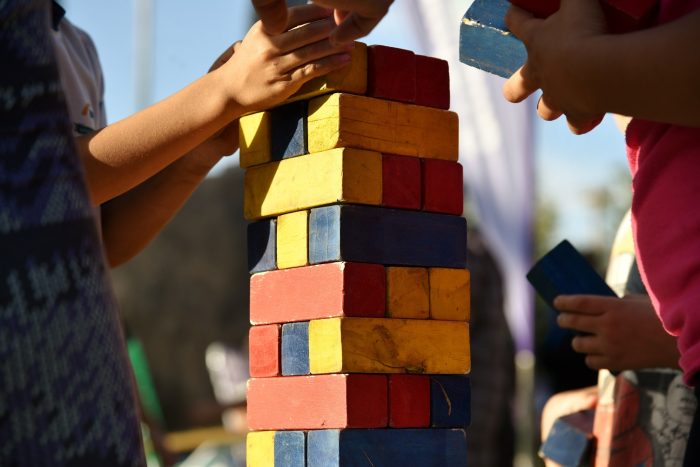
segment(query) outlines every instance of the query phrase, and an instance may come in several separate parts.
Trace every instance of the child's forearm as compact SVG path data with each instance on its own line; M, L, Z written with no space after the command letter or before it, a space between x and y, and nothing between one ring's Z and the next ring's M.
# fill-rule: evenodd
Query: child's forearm
M116 267L130 260L149 244L175 215L206 176L209 171L222 157L222 152L215 147L205 143L173 163L135 188L103 205L101 212L102 235L108 261L111 267Z
M700 12L696 12L674 22L650 29L624 35L602 36L592 39L589 47L583 50L577 67L589 90L593 112L612 112L645 119L689 126L700 126L700 89L698 82L700 75Z
M94 204L100 204L125 192L139 184L197 146L242 113L240 108L233 99L227 97L219 74L215 71L204 76L175 94L156 104L93 134L78 139L78 146L86 171L88 186Z

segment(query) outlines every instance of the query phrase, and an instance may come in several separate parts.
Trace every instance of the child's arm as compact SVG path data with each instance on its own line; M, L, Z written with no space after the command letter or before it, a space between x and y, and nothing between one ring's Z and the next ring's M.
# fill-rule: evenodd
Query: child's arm
M273 38L264 32L259 22L253 26L231 58L219 68L204 76L168 98L136 114L86 137L78 138L78 147L85 166L88 185L94 204L101 204L135 187L202 143L230 122L247 112L271 106L282 101L291 95L310 79L346 65L350 61L346 48L332 46L327 38L335 24L327 10L309 5L290 9L290 28L304 24Z
M690 126L700 126L700 95L696 81L700 75L700 53L696 50L700 39L700 10L670 23L630 34L610 35L606 33L604 21L597 2L586 0L563 0L559 11L545 20L537 19L518 7L512 7L507 16L507 23L512 32L524 42L528 50L528 60L525 66L510 78L504 87L504 97L513 102L521 101L538 89L543 89L543 97L537 109L540 116L550 121L565 113L574 132L583 133L592 129L604 113L611 112L652 120Z
M331 42L336 44L349 43L368 34L386 14L393 0L311 0L316 4L326 7L335 9L335 16L338 26L330 35ZM286 0L251 0L265 27L269 33L274 34L282 32L287 24L287 15Z

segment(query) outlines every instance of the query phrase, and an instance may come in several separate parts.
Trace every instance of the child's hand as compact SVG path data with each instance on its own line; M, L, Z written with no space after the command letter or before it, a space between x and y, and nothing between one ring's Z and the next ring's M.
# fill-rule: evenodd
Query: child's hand
M332 46L328 38L335 25L331 11L314 5L306 5L289 9L288 31L274 37L265 32L261 22L255 23L242 42L235 47L235 52L228 61L219 68L215 73L223 73L228 96L246 112L268 108L282 102L296 92L306 81L345 66L349 63L352 44L343 46Z
M537 106L540 117L546 120L554 120L564 114L567 118L571 131L577 134L586 133L599 124L605 112L598 103L598 98L590 92L591 86L588 66L600 67L588 46L606 33L606 23L598 2L590 0L562 0L560 10L546 19L538 19L520 8L512 6L507 13L506 22L512 33L524 42L528 55L527 63L509 79L504 86L503 92L506 99L512 102L520 102L538 89L542 89L543 94Z
M368 34L386 14L393 0L312 0L319 5L336 9L335 15L338 26L330 35L331 42L335 44L349 43ZM251 0L263 23L265 30L271 34L277 34L283 32L287 23L287 17L286 0Z
M674 337L666 333L652 306L650 299L645 296L639 296L623 298L589 295L563 295L555 298L554 305L561 312L557 319L559 326L591 334L575 337L572 341L572 347L577 352L586 354L586 365L593 369L606 369L619 370L664 367L677 367L679 355Z

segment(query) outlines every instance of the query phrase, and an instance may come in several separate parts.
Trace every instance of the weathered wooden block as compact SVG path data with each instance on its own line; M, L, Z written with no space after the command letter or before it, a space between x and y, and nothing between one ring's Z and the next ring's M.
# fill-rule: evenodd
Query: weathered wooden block
M416 105L432 107L447 110L450 106L450 90L449 65L447 61L432 57L416 55Z
M430 293L430 315L431 319L444 320L469 321L470 317L470 271L466 269L430 268L429 271Z
M558 418L552 427L540 450L540 455L565 467L574 467L590 464L592 451L591 449L594 442L593 428L594 410L586 410Z
M239 139L240 151L239 160L240 166L244 168L268 162L271 160L270 133L270 120L268 112L259 112L244 116L239 119Z
M247 230L248 264L248 268L250 273L272 270L276 268L276 221L273 219L254 222L248 225Z
M250 282L250 319L252 324L279 323L342 316L384 317L385 313L386 289L385 271L383 265L338 262L291 269L266 272L253 275Z
M356 430L348 429L346 430L320 430L309 432L307 436L307 467L334 467L357 466L388 467L404 466L437 467L467 467L467 459L466 436L464 430L430 429L408 429Z
M554 308L553 303L556 296L564 294L584 294L616 296L614 292L598 274L588 262L568 241L564 240L551 250L537 262L527 274L527 278L541 297L550 307Z
M269 115L270 133L270 142L271 160L276 161L305 154L307 153L307 101L299 101L281 106L268 111Z
M388 318L402 318L425 319L429 317L430 313L430 298L428 269L415 267L386 267L387 277L387 305L386 309Z
M262 431L260 432L252 432L247 434L246 449L246 463L247 467L306 467L306 434L302 431Z
M246 171L244 182L244 215L246 219L256 219L338 202L380 205L382 198L381 192L382 168L381 154L364 150L340 148L253 167Z
M469 426L471 418L471 396L470 377L463 375L430 375L431 391L431 408L430 410L431 426L435 428L460 428Z
M253 326L249 331L249 371L251 377L272 377L280 375L280 325L272 324L274 325Z
M368 48L368 72L367 95L375 98L392 100L409 103L416 102L416 57L413 51L380 45L373 45Z
M309 134L309 151L313 153L339 147L350 147L386 153L457 161L458 152L458 118L455 113L444 110L347 94L336 93L311 100L309 104L308 128Z
M356 375L335 374L311 376L289 376L273 378L254 378L248 381L248 398L247 415L250 429L255 431L273 429L290 430L336 428L373 428L386 427L388 422L387 380L385 375Z
M303 85L300 90L291 97L287 102L302 100L307 100L313 97L334 92L342 92L346 93L364 95L367 90L367 77L368 73L367 58L367 48L366 44L359 42L355 42L355 46L351 53L351 61L349 65L341 69L330 73L324 76L312 79Z
M470 356L468 324L464 322L425 320L376 318L331 318L311 321L309 325L309 353L311 374L334 373L392 373L462 374L470 372Z
M383 154L382 159L382 205L388 207L421 210L421 164L420 159L413 157Z
M456 162L438 160L422 159L422 209L426 211L458 215L462 215L464 202L463 185L463 170L462 165Z
M463 18L460 30L460 61L468 65L494 74L499 76L508 78L527 61L527 53L525 47L518 39L509 32L505 24L505 15L510 5L508 0L475 0Z
M287 323L282 325L281 351L282 375L287 376L309 375L309 322L297 322L295 323Z
M460 268L466 267L466 246L467 242L466 223L465 218L449 215L382 208L366 206L336 205L312 209L309 220L309 263L313 264L335 261L350 261L412 266Z
M389 426L393 428L418 428L430 426L430 380L428 376L424 375L416 375L394 374L389 376Z
M309 211L305 210L281 215L277 218L277 227L276 239L277 267L280 269L304 266L308 264L308 221Z

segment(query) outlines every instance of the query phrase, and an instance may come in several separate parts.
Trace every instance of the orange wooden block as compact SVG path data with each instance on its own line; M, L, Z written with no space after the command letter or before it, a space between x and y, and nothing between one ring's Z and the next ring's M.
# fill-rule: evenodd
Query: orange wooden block
M333 374L314 376L294 376L252 379L248 383L248 399L247 412L249 428L256 431L274 429L286 430L305 429L373 428L386 427L388 423L387 380L385 375L357 375Z
M470 271L466 269L436 268L429 268L430 282L430 318L438 320L470 321Z
M350 316L361 317L384 317L386 294L384 266L375 264L336 262L290 269L271 271L253 275L250 284L250 319L252 324L280 323L330 317Z
M255 326L250 329L249 334L249 369L251 377L271 377L280 375L280 326L276 324L271 325Z
M425 319L429 317L430 298L429 289L429 277L427 268L411 267L387 267L387 317L396 318L402 318Z

